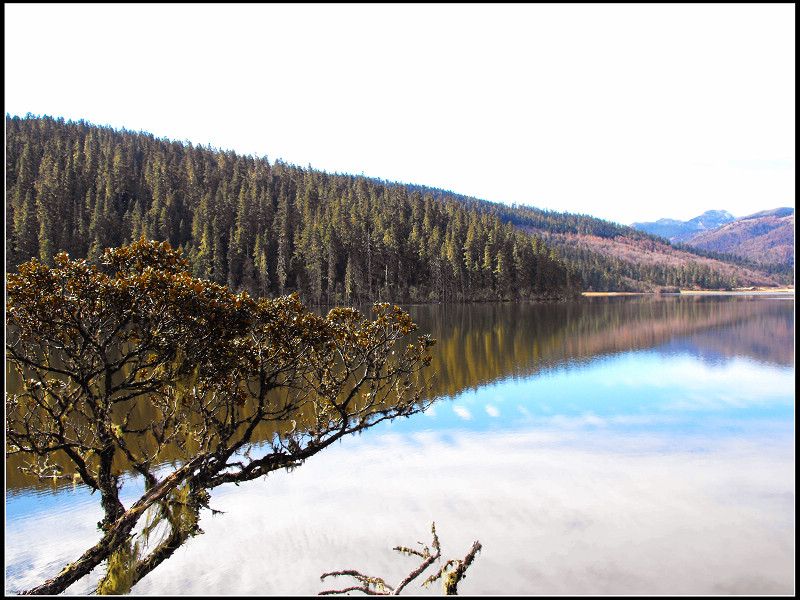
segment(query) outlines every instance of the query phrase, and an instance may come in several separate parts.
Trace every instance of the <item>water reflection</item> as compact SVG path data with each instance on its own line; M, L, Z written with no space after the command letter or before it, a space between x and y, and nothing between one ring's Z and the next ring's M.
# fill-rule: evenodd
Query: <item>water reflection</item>
M454 397L462 392L509 378L524 378L562 368L576 368L628 350L658 347L679 352L690 351L712 361L725 357L746 356L772 364L794 367L794 325L793 302L771 302L764 298L743 296L715 297L644 296L636 297L587 298L563 303L444 305L413 306L408 309L422 331L439 339L433 350L436 375L431 393L433 397ZM9 460L7 464L7 490L26 489L50 490L52 486L18 472L21 460ZM149 420L147 406L138 405L133 409L141 423ZM266 439L275 432L264 429L261 439Z
M201 520L204 531L133 589L136 594L314 594L324 588L320 573L350 567L397 582L414 566L389 548L427 539L429 523L435 520L445 556L463 556L476 538L484 548L459 590L466 594L786 594L794 592L794 302L734 298L604 299L552 305L492 305L473 307L412 307L421 329L438 337L439 402L423 415L386 424L320 454L298 470L213 494L211 506L226 514ZM74 509L57 513L55 505L24 493L7 498L6 585L14 590L71 560L93 540L91 505L77 488ZM47 540L42 548L29 542Z
M601 444L605 435L650 435L656 433L674 440L683 435L703 436L695 440L703 447L711 438L750 433L762 426L774 427L778 423L792 423L794 411L793 394L794 370L769 368L747 359L732 359L726 366L710 368L691 357L648 351L634 351L620 356L600 360L587 367L558 369L540 377L508 380L457 395L450 403L437 403L426 415L426 424L433 429L449 428L476 431L539 431L557 429L562 432L579 432L601 436L592 443ZM398 423L396 427L411 430L407 423Z
M437 396L453 396L464 390L509 377L527 377L553 368L583 364L621 352L671 344L691 344L705 352L713 351L728 356L745 356L784 366L794 366L794 325L793 302L773 302L764 298L741 296L715 297L645 297L585 298L574 302L506 305L501 304L429 306L410 307L409 312L418 322L422 331L427 331L440 340L434 350L437 361L437 376L434 392Z
M673 378L693 361L677 355L634 351L573 370L564 369L541 378L500 382L438 404L422 425L399 420L373 435L362 436L289 476L272 477L244 496L232 492L218 498L219 507L231 516L203 525L208 535L187 556L184 569L172 563L170 573L146 582L137 593L202 592L196 576L214 588L246 593L315 593L323 588L312 577L331 568L355 568L399 581L406 565L388 549L395 544L423 538L425 523L435 519L445 555L463 554L475 538L485 547L464 583L463 594L765 594L793 592L794 516L794 478L791 369L768 370L752 359L737 360L697 392L699 398L714 390L713 401L691 407L679 396L702 378ZM265 540L279 540L280 558L269 550L267 555L281 565L278 573L238 582L240 564L257 569ZM656 361L671 380L656 394L642 399L641 392L650 388ZM211 549L231 535L241 538L232 557L212 559ZM762 396L741 382L771 378L770 389ZM205 575L215 564L222 572Z

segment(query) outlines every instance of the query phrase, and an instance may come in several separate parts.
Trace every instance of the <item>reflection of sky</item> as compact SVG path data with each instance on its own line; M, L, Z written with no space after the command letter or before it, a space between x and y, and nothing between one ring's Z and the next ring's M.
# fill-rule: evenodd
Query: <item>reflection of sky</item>
M92 495L84 485L75 486L61 485L57 489L29 491L22 493L6 492L5 514L6 534L5 542L6 574L6 592L14 592L32 587L55 575L67 564L74 561L84 551L98 542L100 538L96 524L104 517L97 494ZM127 478L124 483L121 498L125 506L130 506L143 492L142 480ZM88 594L95 588L101 573L97 570L83 581L75 584L68 593Z
M650 351L632 352L596 359L587 366L572 365L553 370L533 378L508 379L437 402L426 414L426 425L431 428L460 428L472 430L525 428L530 426L643 428L677 432L703 429L709 435L709 427L726 429L738 425L749 429L763 419L792 420L794 412L794 369L777 367L738 357L710 364L684 354ZM392 426L406 430L418 430L419 422L397 421Z
M194 540L179 559L158 569L137 593L201 593L207 589L243 594L316 593L324 588L316 578L323 572L351 567L398 582L416 564L391 552L393 544L429 543L428 525L435 520L446 558L462 557L476 538L484 547L460 590L466 594L646 594L787 593L793 589L793 459L785 431L755 439L716 438L698 452L696 438L690 448L676 448L672 435L624 435L607 431L588 433L554 428L499 432L427 431L409 435L391 433L360 437L308 462L292 474L277 474L252 485L248 491L228 490L215 495L214 507L226 511L225 516L203 519L206 534Z
M276 473L263 480L215 491L210 505L226 514L201 519L205 534L191 540L133 591L142 594L313 594L346 581L319 582L321 572L352 567L396 583L418 564L389 550L396 544L430 543L429 526L435 520L445 558L462 558L476 538L484 547L460 588L463 594L792 594L794 587L794 370L740 358L710 362L683 352L650 350L625 353L561 367L531 378L509 379L436 402L426 414L381 425L365 435L347 439L290 473ZM50 495L32 499L7 498L6 589L20 589L55 573L98 539L94 525L100 517L96 499L77 489L75 507L59 515ZM30 514L30 503L39 503L35 516Z

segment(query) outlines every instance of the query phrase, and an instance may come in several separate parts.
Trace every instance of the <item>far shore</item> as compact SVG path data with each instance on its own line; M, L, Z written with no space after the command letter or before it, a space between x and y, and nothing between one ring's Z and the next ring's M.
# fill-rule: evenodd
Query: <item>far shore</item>
M765 287L758 287L756 288L738 288L727 291L721 290L703 290L683 289L679 290L681 295L723 295L738 294L742 295L755 294L794 294L794 287L771 288ZM583 292L582 296L615 296L638 295L659 295L658 292ZM659 294L662 295L671 295L669 294Z

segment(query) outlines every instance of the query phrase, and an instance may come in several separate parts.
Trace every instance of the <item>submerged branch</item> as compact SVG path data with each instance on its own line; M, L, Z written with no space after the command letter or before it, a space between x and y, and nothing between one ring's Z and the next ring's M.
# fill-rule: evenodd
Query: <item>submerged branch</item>
M329 590L321 591L318 595L344 594L353 591L359 591L368 595L397 595L412 581L425 571L428 567L439 559L441 555L440 546L434 523L432 523L431 530L433 538L432 544L433 552L425 545L421 551L401 546L393 547L395 551L405 554L417 556L423 559L422 563L408 575L394 588L385 583L382 578L367 576L355 570L346 570L324 573L319 579L323 580L328 577L343 576L350 576L361 582L361 586L352 586L336 590ZM422 585L426 586L432 582L444 576L443 587L446 595L457 595L457 584L466 576L466 571L471 564L482 547L479 542L475 541L470 551L463 560L451 559L435 574L427 579ZM447 571L454 564L456 569Z

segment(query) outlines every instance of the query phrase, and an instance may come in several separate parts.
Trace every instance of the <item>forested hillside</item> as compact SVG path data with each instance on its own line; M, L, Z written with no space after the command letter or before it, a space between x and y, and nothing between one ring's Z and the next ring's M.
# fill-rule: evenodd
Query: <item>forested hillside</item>
M683 288L728 289L736 287L794 285L793 264L774 262L761 263L739 255L700 248L678 243L674 244L663 237L587 215L552 211L524 205L509 206L447 192L450 196L473 210L499 216L503 222L512 224L539 237L562 259L580 273L583 289L589 291L653 291L670 285ZM415 187L421 191L430 190L420 186Z
M582 278L536 236L520 230L495 214L470 208L448 193L427 191L362 176L333 174L220 150L156 138L152 135L45 117L6 117L6 268L10 271L33 256L48 264L59 250L95 262L105 248L121 246L143 237L168 242L190 260L194 274L261 297L298 291L309 304L362 303L378 299L402 302L461 301L566 297L580 292Z
M310 304L363 303L378 299L402 302L461 301L565 297L584 291L651 291L667 286L725 289L742 286L769 286L794 283L793 264L763 264L738 256L676 244L658 236L590 216L550 211L522 205L508 206L421 185L401 184L360 176L335 174L184 143L158 139L151 135L44 117L6 118L6 266L10 269L34 256L47 263L60 249L95 261L104 248L122 245L142 237L167 241L190 258L195 274L260 297L298 291Z

